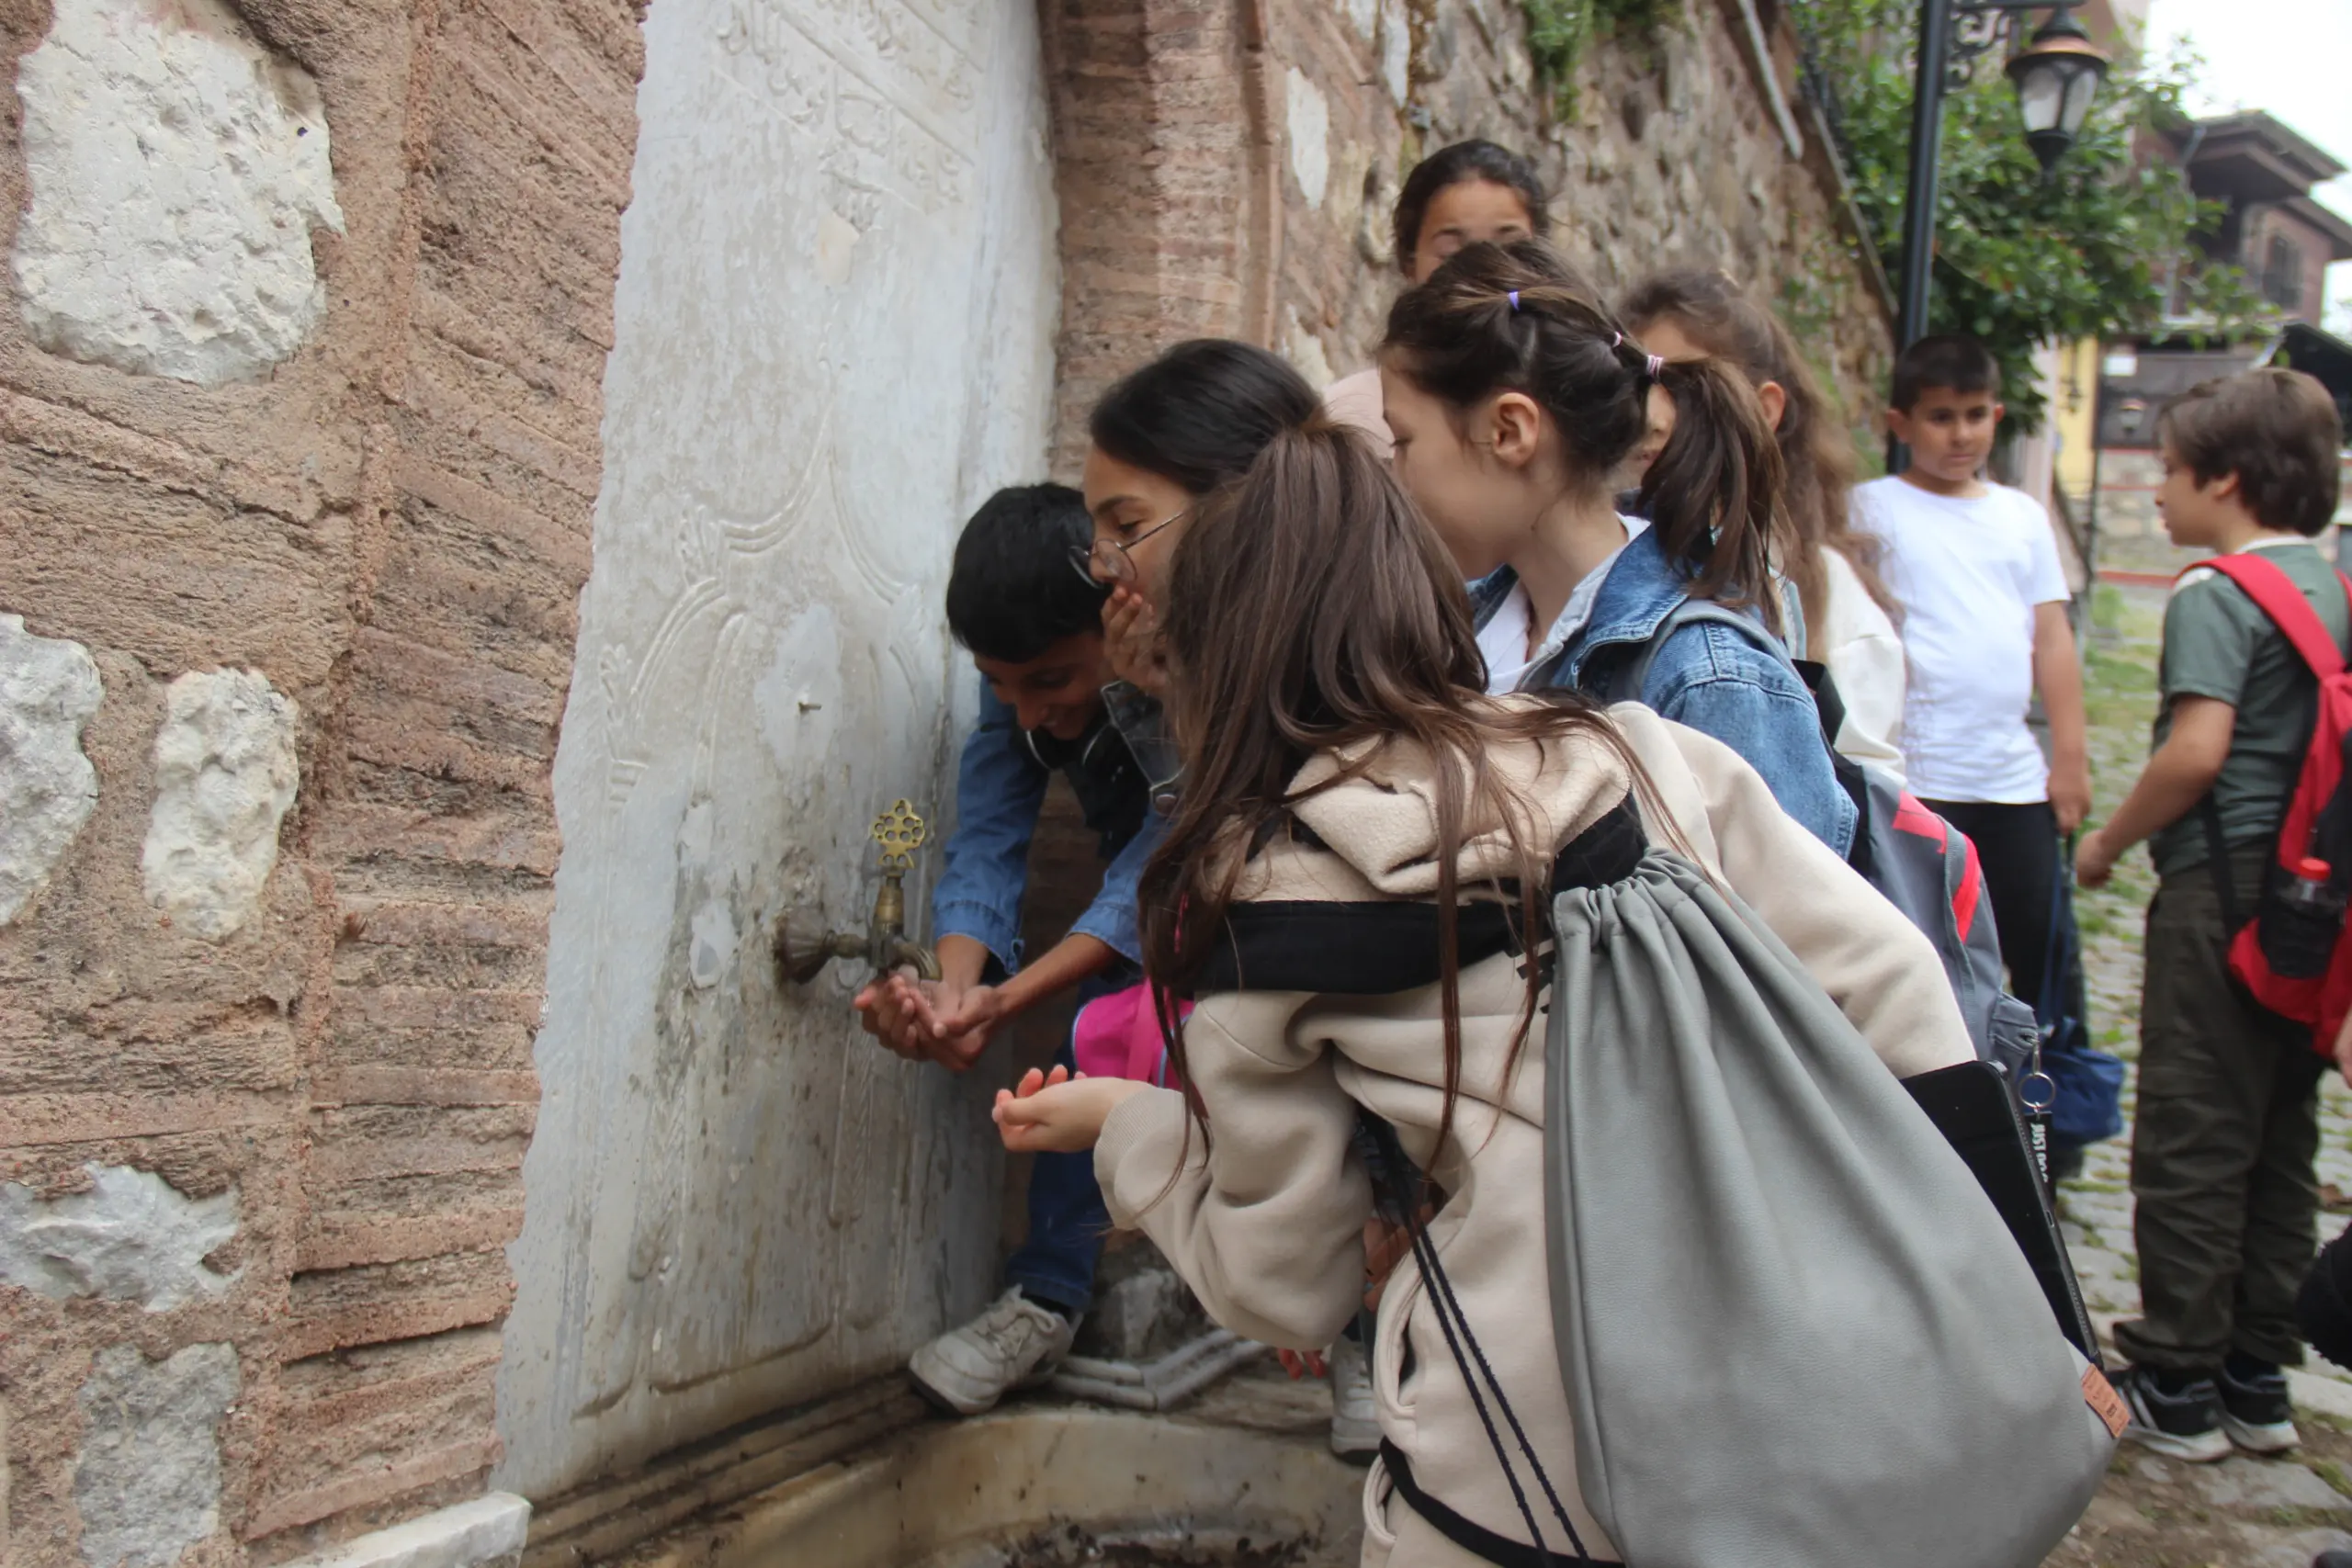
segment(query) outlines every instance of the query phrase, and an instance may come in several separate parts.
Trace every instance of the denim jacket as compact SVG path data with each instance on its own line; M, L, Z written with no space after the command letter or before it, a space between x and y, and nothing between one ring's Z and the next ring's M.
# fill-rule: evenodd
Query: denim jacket
M1020 729L1014 711L983 684L978 722L964 746L957 779L957 828L944 847L944 866L933 894L933 942L956 934L979 941L1008 973L1021 963L1020 922L1030 845L1052 772L1061 771L1074 788L1085 824L1099 835L1099 853L1109 862L1102 886L1071 931L1096 937L1131 964L1139 962L1136 887L1143 865L1162 834L1164 818L1152 809L1149 783L1114 713L1151 728L1158 725L1158 705L1144 698L1110 710L1081 739L1067 742Z
M1784 810L1844 858L1858 825L1858 809L1837 778L1812 695L1785 657L1760 645L1770 635L1758 622L1758 641L1719 623L1699 622L1681 626L1668 638L1649 665L1638 700L1657 713L1724 741L1758 771ZM1559 656L1532 675L1551 683L1604 694L1623 661L1637 659L1658 626L1687 593L1689 575L1668 558L1654 529L1631 541L1611 564L1584 626L1570 637ZM1518 583L1507 567L1470 585L1477 623L1482 626Z

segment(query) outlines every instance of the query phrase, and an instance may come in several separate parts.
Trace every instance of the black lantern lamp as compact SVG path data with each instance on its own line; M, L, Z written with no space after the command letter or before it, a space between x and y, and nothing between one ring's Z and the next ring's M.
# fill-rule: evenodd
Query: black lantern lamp
M2027 47L2007 62L2006 73L2015 85L2027 141L2046 172L2075 143L2109 62L2066 8L2060 8L2031 37Z
M2025 138L2047 172L2077 141L2109 62L2071 14L2084 0L1918 0L1919 25L1898 297L1897 340L1905 346L1925 333L1928 319L1943 100L1948 92L1970 81L1975 62L2004 45L2032 12L2052 13L2005 67L2017 90ZM1890 445L1890 468L1898 456Z

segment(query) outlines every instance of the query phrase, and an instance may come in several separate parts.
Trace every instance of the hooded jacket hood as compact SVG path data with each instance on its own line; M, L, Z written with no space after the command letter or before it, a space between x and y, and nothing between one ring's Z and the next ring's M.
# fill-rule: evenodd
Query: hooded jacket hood
M1366 894L1393 898L1432 898L1438 889L1438 762L1419 742L1393 739L1317 755L1293 780L1294 815L1327 850L1363 880ZM1521 865L1521 849L1544 862L1626 797L1633 778L1624 751L1597 728L1547 741L1527 740L1495 745L1487 757L1502 801L1469 809L1470 770L1466 758L1448 758L1465 804L1462 840L1455 856L1455 875L1463 885L1518 877ZM1522 711L1548 705L1541 696L1516 695L1494 700L1496 707ZM1495 808L1498 803L1518 820L1511 824Z

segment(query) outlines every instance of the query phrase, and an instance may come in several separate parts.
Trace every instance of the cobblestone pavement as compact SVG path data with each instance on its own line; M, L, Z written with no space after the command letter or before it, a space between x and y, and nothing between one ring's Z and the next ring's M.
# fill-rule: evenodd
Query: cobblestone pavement
M2240 1455L2212 1466L2188 1466L2124 1444L2100 1497L2047 1568L2306 1568L2316 1551L2352 1545L2352 1373L2315 1359L2291 1377L2305 1445L2296 1455L2270 1461ZM2102 589L2087 672L2096 789L2099 812L2113 808L2143 762L2154 702L2154 664L2163 596L2154 591ZM2066 1234L2084 1292L2103 1335L2115 1319L2134 1314L2138 1307L2127 1130L2122 1137L2090 1150L2082 1176L2061 1189ZM2094 1035L2129 1062L2136 1059L2141 919L2155 881L2143 852L2119 870L2109 887L2079 897ZM2320 1178L2337 1193L2352 1193L2352 1090L2332 1074L2326 1081ZM2331 1235L2346 1222L2342 1207L2322 1217L2322 1235ZM2130 1113L2133 1083L2127 1080L2125 1106Z

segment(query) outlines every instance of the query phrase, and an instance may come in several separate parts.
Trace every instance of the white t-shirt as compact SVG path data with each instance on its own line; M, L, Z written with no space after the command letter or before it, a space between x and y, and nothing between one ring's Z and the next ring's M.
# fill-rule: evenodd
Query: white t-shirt
M1549 660L1586 624L1608 571L1623 549L1623 544L1577 583L1540 646L1530 655L1529 639L1532 617L1532 599L1522 582L1516 585L1476 636L1488 672L1487 693L1498 695L1516 692L1530 670ZM1646 520L1620 516L1627 544L1649 528Z
M1984 496L1964 499L1938 496L1893 476L1857 487L1853 498L1854 526L1875 535L1885 547L1883 575L1905 611L1902 637L1909 671L1902 734L1909 788L1925 800L2032 804L2048 798L2047 763L2026 722L2033 690L2033 628L2036 606L2070 599L2050 519L2041 504L2019 491L1994 484Z
M1849 759L1882 767L1902 781L1906 774L1901 744L1907 671L1902 640L1887 613L1872 599L1850 561L1840 551L1826 547L1821 551L1826 582L1821 626L1809 628L1809 645L1816 658L1829 669L1845 706L1845 720L1836 739L1836 750Z

